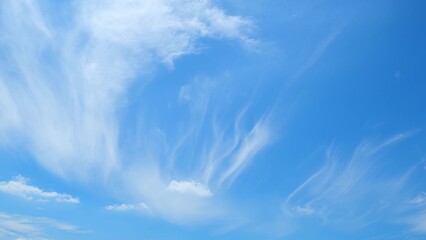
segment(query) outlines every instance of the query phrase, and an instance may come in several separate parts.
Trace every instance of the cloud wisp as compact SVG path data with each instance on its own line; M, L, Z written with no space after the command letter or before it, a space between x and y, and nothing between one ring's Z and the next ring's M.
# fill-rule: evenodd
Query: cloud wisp
M384 176L376 173L381 170L377 161L379 153L383 153L389 147L413 135L413 132L406 132L395 136L378 143L367 141L359 145L346 162L339 154L334 147L330 147L327 152L326 163L322 168L313 174L290 194L284 202L282 206L283 211L286 216L294 217L299 216L316 216L322 219L326 223L335 225L342 224L349 225L355 229L381 220L381 216L386 216L390 214L394 216L398 215L395 209L400 208L406 204L405 195L401 193L406 185L411 171L406 171L396 175ZM421 202L422 198L419 196L411 201Z
M35 217L13 214L4 213L0 212L0 237L3 239L24 239L41 240L50 239L47 233L52 230L57 231L65 232L70 234L75 233L81 233L81 229L77 226L66 223L52 219L48 218L40 217Z
M171 164L176 164L175 159L179 157L179 153L186 150L183 144L191 142L191 140L188 136L198 139L201 144L197 144L201 150L196 152L194 157L198 162L197 168L202 174L197 174L204 183L220 188L230 186L238 176L265 147L272 143L274 137L273 130L274 126L272 117L274 110L269 110L259 117L255 122L248 124L246 119L250 112L251 102L246 103L238 107L238 109L229 116L230 121L223 120L222 112L227 111L229 106L217 99L222 93L218 82L210 79L201 79L197 78L190 83L181 87L179 98L180 101L188 105L191 109L191 126L188 125L186 134L175 143L169 158L172 160Z
M416 196L416 197L409 201L412 204L418 205L422 205L426 204L426 193L424 192L420 194Z
M328 33L328 35L321 41L319 43L314 50L307 60L296 73L292 76L291 80L294 81L300 78L301 77L320 60L321 57L335 40L338 38L342 31L340 27L337 27Z
M168 131L166 126L153 131L142 140L150 143L157 147L144 149L137 160L128 168L123 169L125 177L125 185L129 187L126 191L132 196L132 201L146 203L153 212L173 222L183 222L213 219L224 216L226 212L233 212L230 206L224 206L223 201L216 196L223 196L235 180L250 164L274 139L273 130L273 117L270 110L254 121L249 121L251 102L245 102L241 105L230 106L223 102L222 95L225 91L220 84L219 80L198 77L181 87L178 94L179 106L189 114L172 116L179 130L172 132Z
M415 214L405 219L404 224L406 224L410 226L410 228L411 232L423 234L426 234L426 209L423 209L422 212Z
M22 198L28 200L36 201L41 202L59 202L76 204L80 203L79 199L68 194L55 192L44 191L38 187L34 186L28 184L29 180L21 176L18 176L9 181L4 181L0 182L0 192L1 192Z

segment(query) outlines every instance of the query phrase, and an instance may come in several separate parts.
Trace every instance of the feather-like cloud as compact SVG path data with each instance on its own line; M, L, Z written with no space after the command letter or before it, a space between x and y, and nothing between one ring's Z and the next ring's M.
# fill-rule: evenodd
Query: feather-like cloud
M395 215L392 208L397 208L395 204L402 202L403 195L397 196L407 183L409 172L403 172L397 177L379 177L377 173L379 170L378 164L376 159L379 153L383 153L389 147L413 135L414 132L410 132L405 132L379 142L374 143L370 141L366 141L359 145L348 159L342 159L337 153L336 149L332 147L328 148L326 164L323 167L308 178L289 195L281 207L287 216L295 216L299 215L312 216L317 216L327 221L332 224L349 224L354 228L367 225L380 220L380 215L391 214ZM418 204L424 201L421 194L409 202L413 204Z
M36 217L14 214L0 212L0 237L3 239L22 239L41 240L50 239L50 236L48 236L48 231L57 231L69 233L81 233L82 231L79 227L74 225L53 219L42 217Z

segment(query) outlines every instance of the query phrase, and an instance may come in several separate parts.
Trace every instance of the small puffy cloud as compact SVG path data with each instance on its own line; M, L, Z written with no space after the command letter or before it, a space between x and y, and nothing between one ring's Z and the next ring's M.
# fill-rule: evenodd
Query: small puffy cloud
M168 191L175 192L183 194L193 194L199 197L206 198L206 197L210 197L213 195L209 188L205 185L201 183L193 181L180 181L172 180L167 188Z
M142 210L143 211L148 211L149 209L149 207L144 203L130 204L126 204L122 203L124 204L109 205L105 207L106 210L119 212L136 211Z
M8 181L4 181L0 182L0 192L1 192L16 196L23 198L27 200L32 200L44 202L49 202L53 201L56 202L75 203L73 204L79 203L79 199L72 196L68 194L55 192L51 192L45 191L35 186L28 185L28 179L21 176L15 176L12 180Z

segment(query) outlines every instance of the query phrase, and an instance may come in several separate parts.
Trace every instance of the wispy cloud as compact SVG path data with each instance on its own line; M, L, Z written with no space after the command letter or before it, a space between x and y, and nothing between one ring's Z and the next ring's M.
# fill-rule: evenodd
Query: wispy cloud
M196 224L214 221L226 217L226 211L227 207L222 200L213 195L213 190L209 189L206 185L197 181L187 181L167 180L167 176L163 174L164 170L156 166L138 165L140 166L134 166L126 171L125 185L125 189L120 190L120 195L126 196L126 203L143 202L149 207L149 211L138 211L138 209L129 209L129 211L134 211L151 216L159 217L178 224Z
M174 131L168 131L166 126L161 130L157 129L144 137L145 141L156 146L152 148L144 148L140 156L129 168L123 169L125 185L130 187L127 191L135 202L144 202L151 208L151 213L160 215L172 221L183 223L217 218L232 206L225 206L215 193L225 191L250 164L260 152L273 142L274 137L273 132L274 124L271 116L273 111L268 111L257 118L249 120L252 108L251 102L244 102L239 105L231 105L223 101L222 95L226 91L221 84L220 79L215 79L204 77L196 77L192 81L181 86L176 95L181 111L173 119L178 129Z
M292 211L294 211L296 213L303 215L311 215L315 213L315 209L314 209L310 207L303 207L298 205L294 207L293 206Z
M354 229L378 221L385 214L391 214L398 215L393 210L405 202L403 195L398 195L407 182L407 171L400 172L397 176L385 176L377 174L379 170L379 166L376 162L377 154L394 144L412 135L412 132L406 132L394 136L388 139L375 143L367 141L359 145L351 155L348 160L343 159L337 152L335 147L330 147L327 152L326 164L319 170L312 175L289 195L281 207L288 216L307 215L314 215L319 217L329 224L350 224ZM419 197L416 201L421 201Z
M341 33L342 31L341 27L336 27L329 32L318 44L315 48L313 52L311 53L307 59L307 60L301 67L293 76L291 79L292 81L299 79L307 71L319 61L321 57L329 47L337 38Z
M405 220L405 224L406 224L410 225L411 229L410 230L415 233L419 233L424 234L426 233L426 213L423 209L423 211L416 213L409 217Z
M182 56L201 52L199 40L205 38L232 39L249 48L257 42L250 37L253 24L248 18L230 15L207 0L197 1L163 1L154 0L138 1L128 0L122 1L112 0L108 1L73 2L67 18L49 15L44 11L46 2L21 1L1 2L1 29L5 38L0 39L0 44L7 54L1 55L0 80L0 144L9 145L20 144L22 139L27 143L25 147L34 155L37 162L51 172L71 181L83 182L100 180L108 184L111 179L120 181L119 187L113 184L107 187L111 192L119 192L117 201L126 203L104 207L112 211L137 211L150 214L181 223L207 220L222 216L226 207L213 193L231 185L263 149L272 142L273 128L267 111L256 117L250 116L251 101L232 106L220 98L223 90L221 80L196 77L175 91L181 104L173 115L177 127L163 128L151 123L149 114L135 113L136 118L124 121L119 114L128 110L134 112L136 108L127 109L127 93L132 86L144 86L149 83L150 73L162 64L172 69L175 61ZM78 202L77 198L65 194L45 191L24 181L13 180L2 184L18 186L22 191L14 190L13 194L29 200L48 201ZM139 151L128 153L125 143L131 143ZM156 99L147 98L148 105L156 106ZM228 92L229 102L238 93ZM128 126L138 126L129 131ZM136 134L126 135L126 130Z
M78 233L82 232L80 228L76 226L49 218L39 217L34 217L14 214L2 213L0 211L0 236L4 239L26 239L39 240L50 239L48 232L52 230L65 232L72 233Z
M377 153L387 147L402 141L412 136L418 132L418 130L413 130L411 131L403 132L396 135L390 138L374 147L370 149L369 148L368 154L373 155Z
M45 202L50 202L52 201L57 202L72 203L74 204L79 203L79 199L72 196L68 194L62 193L45 191L36 186L32 186L28 184L29 180L21 176L18 176L9 181L4 181L0 182L0 192L1 192L16 196L23 198L27 200L31 200Z
M401 222L409 227L410 232L416 234L426 234L426 192L421 192L423 193L420 193L412 199L408 200L407 205L409 205L404 207L408 210L408 214L404 214L404 215Z
M247 34L252 25L250 21L241 17L228 15L208 1L189 1L177 2L148 0L144 1L108 1L74 2L73 7L68 19L55 18L43 12L39 2L25 1L2 2L2 32L4 37L1 41L1 46L9 51L0 59L5 65L0 70L0 107L0 127L3 141L11 142L14 136L20 136L28 139L29 147L43 166L62 177L87 180L97 175L106 176L112 171L120 168L122 152L119 147L120 124L115 114L121 98L132 83L140 84L148 80L142 73L149 72L159 64L172 65L175 59L184 55L198 52L197 40L204 37L234 39L246 43L251 41Z
M153 123L142 130L134 129L138 136L129 136L124 133L127 127L149 122L149 115L135 114L136 118L124 123L119 113L127 109L126 95L132 86L145 86L149 81L149 74L160 65L165 65L172 69L176 59L186 55L200 52L199 40L204 38L231 39L239 42L246 47L250 47L257 42L250 37L253 24L249 19L228 14L208 0L194 1L133 0L89 1L77 1L67 6L67 17L45 12L47 2L19 1L4 1L0 3L2 37L0 43L2 51L0 73L0 144L19 144L24 140L26 149L33 154L38 163L51 172L69 180L82 182L115 179L121 179L120 190L134 188L125 193L132 196L136 202L147 202L151 210L161 216L175 219L204 215L202 209L213 195L208 185L213 181L217 185L230 184L270 141L270 123L263 118L252 124L241 124L246 107L231 110L240 115L237 120L214 123L213 116L223 108L223 104L208 109L209 99L190 106L187 114L194 117L186 124L188 131L170 130L166 132ZM75 198L57 193L44 191L21 181L14 180L3 184L18 186L25 190L14 194L27 198L55 201L79 202ZM166 155L148 147L147 142L155 142L154 137L142 143L138 139L151 137L152 132L161 133L162 137L157 146L167 146ZM200 100L189 95L190 85L180 91L181 101ZM135 142L135 148L144 150L135 154L126 152L123 142ZM203 124L216 135L206 134L200 139ZM192 163L187 171L182 170L182 158ZM159 174L144 174L147 169L155 169ZM193 179L197 182L176 181L172 179ZM200 86L206 86L207 95L211 94L210 87L201 82ZM153 188L139 182L155 183ZM155 100L145 99L154 107ZM122 205L121 209L129 208L133 205ZM121 208L111 206L111 210ZM178 165L171 159L177 159Z
M251 159L253 159L256 154L266 146L269 144L272 138L270 131L270 125L267 121L261 120L252 128L250 132L241 139L240 145L233 150L235 150L230 167L226 169L224 173L220 177L218 181L219 185L227 181L232 182L238 175L247 165Z
M426 193L424 192L420 194L416 196L416 197L409 201L412 205L413 204L419 205L426 204Z
M195 157L199 163L198 171L202 172L201 178L203 182L214 185L218 187L229 186L238 176L265 147L272 143L274 138L273 131L274 126L272 118L273 110L266 111L253 123L247 125L246 121L253 103L249 101L242 105L228 117L227 121L220 118L222 112L228 110L229 106L225 103L218 101L217 97L222 93L218 83L209 79L201 79L197 78L190 83L182 87L180 91L179 99L189 104L192 111L193 118L190 123L192 126L190 134L197 134L203 130L204 136L195 135L202 144L198 144L203 151L198 151ZM206 120L206 115L212 116ZM180 153L175 150L174 155ZM181 146L179 150L185 150Z

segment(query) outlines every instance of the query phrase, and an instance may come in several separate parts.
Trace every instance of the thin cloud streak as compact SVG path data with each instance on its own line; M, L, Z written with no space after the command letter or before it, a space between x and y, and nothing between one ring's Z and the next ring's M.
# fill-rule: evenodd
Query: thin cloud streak
M151 208L151 213L159 215L173 222L184 223L204 221L225 217L226 212L233 213L231 204L224 205L215 192L223 193L265 147L272 143L273 137L272 131L273 125L271 110L253 122L248 121L251 108L251 103L231 107L222 102L221 94L224 90L220 84L220 79L214 79L203 77L196 77L191 82L184 85L178 91L177 98L180 107L187 111L187 115L174 116L174 120L179 129L171 132L166 129L157 129L144 138L153 145L162 147L145 148L128 168L123 169L124 185L129 186L126 191L131 197L132 201L145 203ZM220 115L230 109L234 110L230 114L236 117L224 118Z
M410 202L412 204L421 205L426 204L426 193L424 192L420 194L408 202Z
M410 226L410 228L411 232L417 233L424 234L426 233L426 213L425 208L424 210L407 218L404 222L406 224Z
M319 61L321 57L330 46L338 37L341 33L342 31L341 27L337 27L335 28L329 32L325 38L321 40L312 53L308 58L305 64L292 76L291 81L295 81L301 77L312 67Z
M404 201L404 197L400 193L408 181L407 173L402 173L397 177L393 176L383 177L377 177L375 173L378 171L375 161L377 154L382 152L391 146L413 135L413 132L405 132L394 136L379 143L365 142L359 145L347 161L343 161L334 147L330 147L327 152L326 164L322 168L312 175L289 195L282 205L282 209L285 215L292 217L299 215L315 216L319 217L324 221L330 224L350 224L354 229L380 220L380 216L387 214L398 215L393 210L400 207ZM408 174L413 171L409 169Z
M219 186L220 185L227 181L232 182L244 168L248 165L249 161L253 159L257 153L270 143L271 139L271 135L268 123L263 121L259 121L247 135L243 139L240 146L236 151L232 161L231 165L221 176L218 181Z
M4 213L0 212L0 237L7 239L24 239L41 240L50 239L48 232L53 230L58 231L66 232L70 234L82 233L82 230L77 226L66 223L52 219L48 218L40 217L36 217L14 214Z

